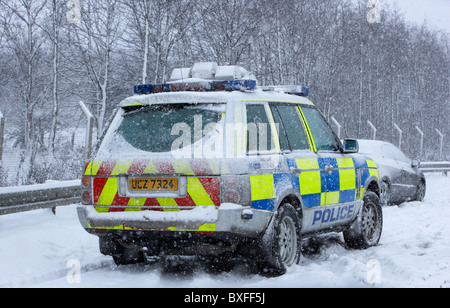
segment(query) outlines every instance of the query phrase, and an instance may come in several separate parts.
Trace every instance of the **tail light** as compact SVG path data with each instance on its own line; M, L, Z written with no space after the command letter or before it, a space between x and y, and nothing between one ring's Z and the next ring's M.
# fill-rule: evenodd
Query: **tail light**
M92 201L91 194L91 177L89 176L83 176L81 181L81 185L82 189L81 194L82 204L87 205L91 204L91 199Z
M232 203L239 204L245 206L251 206L251 198L250 181L248 175L244 176L236 175L222 175L220 180L221 190L221 203Z

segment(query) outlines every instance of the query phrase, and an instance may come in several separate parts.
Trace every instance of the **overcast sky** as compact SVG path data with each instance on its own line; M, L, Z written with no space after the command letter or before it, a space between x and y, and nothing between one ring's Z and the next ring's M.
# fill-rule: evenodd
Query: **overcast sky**
M433 28L446 30L450 35L450 0L380 0L381 4L384 1L388 2L393 3L397 2L398 6L405 14L406 19L417 23L422 24L426 17L429 26Z

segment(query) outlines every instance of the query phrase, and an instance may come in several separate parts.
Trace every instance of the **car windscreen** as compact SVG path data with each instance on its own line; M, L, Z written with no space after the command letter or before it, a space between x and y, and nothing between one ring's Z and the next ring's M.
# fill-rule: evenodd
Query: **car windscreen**
M178 104L151 105L132 110L125 111L119 124L111 128L115 130L109 140L104 140L103 151L112 154L113 152L132 153L136 153L140 151L150 153L163 153L177 151L182 151L185 156L192 156L196 143L202 146L207 139L216 138L221 138L222 136L216 132L220 133L225 112L225 104Z
M317 151L339 151L339 146L338 141L333 133L331 128L322 115L316 108L302 107L302 111L305 117L310 129Z

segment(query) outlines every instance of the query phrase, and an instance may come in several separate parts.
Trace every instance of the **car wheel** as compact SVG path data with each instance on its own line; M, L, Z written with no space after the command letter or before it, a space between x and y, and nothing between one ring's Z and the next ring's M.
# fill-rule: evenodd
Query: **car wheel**
M364 203L359 215L355 222L343 233L345 242L349 248L360 249L366 249L370 247L376 246L379 242L381 236L383 223L383 215L378 196L373 192L369 191L364 198Z
M383 180L380 184L380 202L381 206L386 206L391 204L391 191L389 183L385 180Z
M285 204L280 207L273 223L271 224L263 237L262 244L262 250L265 251L263 257L258 263L259 271L262 275L271 277L283 275L286 271L286 268L294 264L299 262L301 247L301 222L293 206L289 204Z
M421 180L417 188L416 197L416 201L423 201L424 198L426 193L426 185L424 180Z

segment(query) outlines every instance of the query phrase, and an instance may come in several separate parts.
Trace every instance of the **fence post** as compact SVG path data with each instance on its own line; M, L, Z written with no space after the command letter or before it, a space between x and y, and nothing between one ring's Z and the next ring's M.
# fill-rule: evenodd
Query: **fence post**
M423 144L424 134L418 126L416 125L415 127L418 132L419 132L420 136L420 158L422 158L423 148Z
M85 139L86 151L85 149L86 160L90 159L91 153L93 134L93 130L94 118L92 114L85 104L81 101L78 103L87 117L88 121L87 122L86 141Z
M341 127L342 127L338 121L332 116L331 119L333 122L337 127L337 135L340 140L341 135L340 137L341 133Z
M440 137L440 149L439 160L442 161L443 146L443 142L444 136L438 129L435 129L437 133Z
M0 111L0 161L2 160L3 146L4 138L4 134L5 120L2 113Z
M399 132L399 149L401 149L402 141L402 131L397 124L393 123L395 124L393 124L395 129Z
M373 132L373 140L377 140L376 139L377 128L372 124L370 120L367 121L367 122L371 128Z

